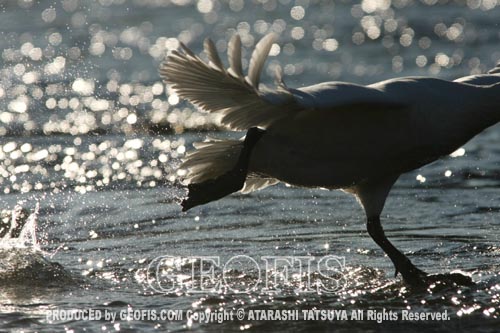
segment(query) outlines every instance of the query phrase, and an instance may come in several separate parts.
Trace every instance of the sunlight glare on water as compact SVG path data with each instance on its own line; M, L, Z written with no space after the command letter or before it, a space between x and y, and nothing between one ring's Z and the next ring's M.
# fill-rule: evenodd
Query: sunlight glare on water
M400 177L384 211L386 233L417 265L433 274L460 269L471 275L476 283L473 287L434 286L416 293L394 278L392 264L366 233L362 212L353 198L342 193L277 186L246 196L237 194L187 213L180 213L179 202L186 192L179 182L183 175L177 168L194 143L207 137L234 138L242 135L219 130L220 117L201 112L181 99L161 81L157 71L162 60L183 42L204 60L203 38L211 37L225 64L228 41L236 32L241 36L244 71L248 68L252 49L261 37L272 31L279 35L262 74L262 82L271 88L275 71L281 66L285 83L295 88L324 81L345 81L367 84L399 76L430 76L448 79L488 72L500 59L499 41L500 2L495 0L440 1L378 0L347 1L231 0L133 0L66 0L62 1L12 0L0 2L0 244L0 330L13 331L116 331L253 330L278 332L324 330L354 331L399 330L408 323L408 331L497 331L500 313L499 219L500 157L498 127L491 128L445 159ZM446 311L452 317L448 322L352 321L228 321L213 326L186 319L172 321L148 320L88 321L54 320L46 316L49 310L105 309L113 312L161 308L196 311L322 309L397 311ZM280 267L267 270L271 283L262 290L266 256L309 256L317 259L327 255L345 257L345 268L335 271L331 293L300 293L308 274L293 270L288 277ZM218 266L213 277L229 282L216 292L191 293L188 288L200 284L191 274L198 262L187 258L203 255L221 257L221 263L236 255L246 255L260 264L258 268L249 260L234 265L226 273ZM175 273L179 282L171 292L165 292L170 273ZM319 284L317 269L312 271L313 288ZM162 256L173 256L171 261L157 261ZM154 264L162 263L157 274Z

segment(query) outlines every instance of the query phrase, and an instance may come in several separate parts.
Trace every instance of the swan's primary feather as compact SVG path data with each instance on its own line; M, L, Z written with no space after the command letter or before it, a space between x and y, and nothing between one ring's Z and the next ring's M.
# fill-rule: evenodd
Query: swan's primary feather
M270 33L260 40L257 44L251 58L250 62L248 75L248 79L250 83L254 88L258 90L260 79L260 75L264 64L270 50L272 46L276 39L276 35L274 33Z
M226 71L225 70L221 60L219 56L215 46L212 40L207 38L204 43L204 48L205 52L208 56L210 61L215 68L216 69L222 72Z
M231 39L228 45L228 59L230 66L229 70L231 74L241 80L244 80L244 76L242 68L241 57L241 40L238 34L235 34Z

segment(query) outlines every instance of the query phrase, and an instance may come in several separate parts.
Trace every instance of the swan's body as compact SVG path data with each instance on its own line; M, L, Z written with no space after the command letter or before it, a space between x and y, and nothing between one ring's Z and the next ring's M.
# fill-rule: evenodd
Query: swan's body
M383 82L366 87L342 86L339 90L336 83L325 84L312 88L305 88L301 91L314 91L320 101L318 106L312 106L298 111L266 128L266 133L253 149L249 170L258 174L267 175L294 185L313 187L348 188L364 181L394 174L400 174L419 167L454 151L483 129L493 124L500 112L480 113L476 101L492 101L491 90L484 88L434 79L406 78ZM338 107L321 106L321 101L332 99L339 95L352 93L354 87L361 98L374 90L385 98L384 104L370 106L369 102ZM491 107L485 104L484 108Z
M210 65L205 63L185 48L185 53L176 52L167 58L160 72L178 94L207 111L224 113L222 123L235 130L249 130L245 141L216 141L199 144L196 150L188 156L182 167L188 170L189 196L183 203L185 209L217 199L238 190L247 192L269 186L280 181L299 186L342 189L357 196L367 215L369 233L389 256L406 281L417 284L426 278L426 274L419 270L385 238L379 218L389 191L400 174L418 168L454 151L484 129L500 121L500 76L493 71L488 75L471 76L452 82L432 78L414 77L393 79L366 86L340 82L329 82L297 89L287 88L278 76L278 90L259 90L259 78L262 67L274 40L272 35L268 35L259 42L250 62L249 75L244 77L241 68L240 42L238 37L232 38L228 48L230 69L224 69L212 43L208 40L204 47L210 59Z

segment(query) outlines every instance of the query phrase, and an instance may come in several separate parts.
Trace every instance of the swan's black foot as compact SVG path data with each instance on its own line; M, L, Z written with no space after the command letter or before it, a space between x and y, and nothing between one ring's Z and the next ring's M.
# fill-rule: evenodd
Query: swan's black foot
M475 285L471 277L467 275L460 273L454 272L456 273L452 273L436 274L428 275L427 278L431 283L438 283L446 285L470 286Z
M419 288L426 288L433 284L438 284L442 286L470 286L474 284L471 277L467 275L459 273L429 274L419 269L412 265L412 269L407 271L403 274L403 281L412 287Z
M421 270L416 267L405 257L405 261L403 266L398 269L397 267L395 276L397 276L398 272L402 275L404 282L411 286L416 287L424 287L430 284L428 280L429 274Z
M469 286L474 284L470 276L456 272L452 273L438 274L429 274L421 270L411 263L411 262L407 257L402 254L392 257L396 268L396 277L399 271L403 278L404 282L412 287L421 288L426 288L433 284L439 284L442 286L451 286L455 285L462 286Z

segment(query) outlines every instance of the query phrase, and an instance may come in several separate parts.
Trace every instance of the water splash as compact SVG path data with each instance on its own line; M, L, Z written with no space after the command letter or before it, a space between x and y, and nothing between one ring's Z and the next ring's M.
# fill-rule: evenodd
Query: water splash
M37 203L33 212L30 212L19 203L13 210L5 210L1 211L0 228L0 285L5 286L22 285L43 286L41 287L59 286L62 281L73 281L70 275L60 264L50 261L46 258L46 254L41 248L36 236L37 220L39 209L39 204Z
M4 210L1 212L0 231L0 250L19 248L30 249L41 251L40 247L37 241L36 234L37 218L39 210L39 203L37 203L34 210L31 214L19 204L12 210Z

